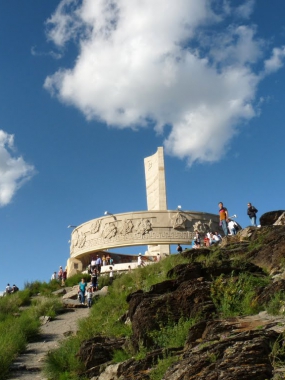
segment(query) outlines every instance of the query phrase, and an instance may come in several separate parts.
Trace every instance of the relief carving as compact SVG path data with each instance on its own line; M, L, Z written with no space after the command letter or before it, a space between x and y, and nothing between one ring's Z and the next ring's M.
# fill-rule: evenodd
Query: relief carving
M132 232L134 226L132 221L129 219L125 219L123 222L122 228L121 229L120 234L124 235L124 236Z
M196 222L193 226L194 231L196 231L196 230L201 233L205 233L211 231L212 227L212 220L210 219L208 223L199 221Z
M143 219L138 223L136 231L141 234L144 235L150 233L148 232L152 230L152 225L149 219Z
M93 234L94 234L99 231L101 224L101 220L97 220L91 224L90 233Z
M185 216L178 212L171 218L172 222L173 229L184 229L186 228L186 224L187 218Z
M85 244L86 240L86 234L81 232L78 237L78 248L82 248Z
M104 230L103 230L102 234L105 239L107 238L111 239L113 237L117 234L117 227L114 221L109 223L105 224Z

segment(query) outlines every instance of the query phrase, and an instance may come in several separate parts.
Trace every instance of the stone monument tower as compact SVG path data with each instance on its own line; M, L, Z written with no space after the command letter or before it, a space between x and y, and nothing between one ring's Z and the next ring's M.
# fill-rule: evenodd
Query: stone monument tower
M158 147L157 151L154 155L144 158L145 174L146 183L147 201L147 205L148 211L159 210L167 210L166 184L165 179L164 154L163 147ZM169 245L149 245L146 254L153 256L159 253L162 257L170 254L170 249Z

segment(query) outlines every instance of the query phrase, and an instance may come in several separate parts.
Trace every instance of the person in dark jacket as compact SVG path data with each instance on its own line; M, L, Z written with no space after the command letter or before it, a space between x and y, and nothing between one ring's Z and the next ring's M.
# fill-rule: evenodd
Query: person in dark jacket
M252 226L256 226L256 213L259 211L250 203L248 203L247 215L248 215L251 221Z

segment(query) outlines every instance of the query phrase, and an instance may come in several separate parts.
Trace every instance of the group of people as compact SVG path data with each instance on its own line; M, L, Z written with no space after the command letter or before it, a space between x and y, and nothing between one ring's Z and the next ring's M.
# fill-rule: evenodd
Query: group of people
M114 261L112 257L111 258L109 254L107 256L103 255L102 258L98 255L95 256L97 257L92 257L91 260L90 264L88 267L89 272L92 272L95 268L99 273L100 275L101 271L101 266L112 265L110 266L114 265Z
M231 235L235 235L239 229L239 225L233 220L229 217L227 208L223 204L222 202L219 202L219 213L220 225L223 230L225 236ZM213 231L207 233L204 238L204 245L207 247L211 245L219 243L222 239L222 237L217 231L213 232ZM250 202L247 205L247 215L249 216L252 226L256 226L256 215L258 211ZM192 243L192 248L200 248L201 244L201 240L200 233L195 229L195 234ZM183 250L180 244L178 244L176 249L178 253L181 253Z
M61 284L63 287L65 284L65 283L67 276L67 268L64 269L64 271L61 265L58 272L55 271L52 275L51 278L51 280L57 280L62 283Z
M81 279L81 281L78 286L78 296L79 302L83 305L85 305L85 298L87 298L87 305L89 309L92 305L92 301L93 293L98 290L98 277L100 276L100 272L96 263L90 273L91 278L91 282L88 287L88 285L84 278ZM109 268L109 284L112 285L114 277L113 268L111 265Z
M222 228L225 236L228 236L229 234L234 235L236 234L238 228L238 224L234 221L230 219L227 208L225 207L224 206L222 202L219 202L219 209L220 225ZM249 216L251 223L252 226L256 226L256 215L258 211L250 202L247 205L247 215Z
M15 293L18 291L19 291L19 288L14 284L13 283L12 288L9 283L8 283L5 289L5 294L7 295Z

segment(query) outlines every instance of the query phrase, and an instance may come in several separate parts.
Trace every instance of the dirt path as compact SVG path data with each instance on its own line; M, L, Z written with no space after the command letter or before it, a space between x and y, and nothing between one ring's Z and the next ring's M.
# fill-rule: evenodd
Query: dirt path
M58 347L60 341L70 334L71 334L77 331L77 322L79 319L87 317L89 313L89 309L86 307L83 308L71 309L66 309L67 312L58 316L52 321L48 322L41 327L39 338L40 339L27 345L27 350L16 359L11 370L10 380L47 380L47 378L41 373L45 356L47 352Z

